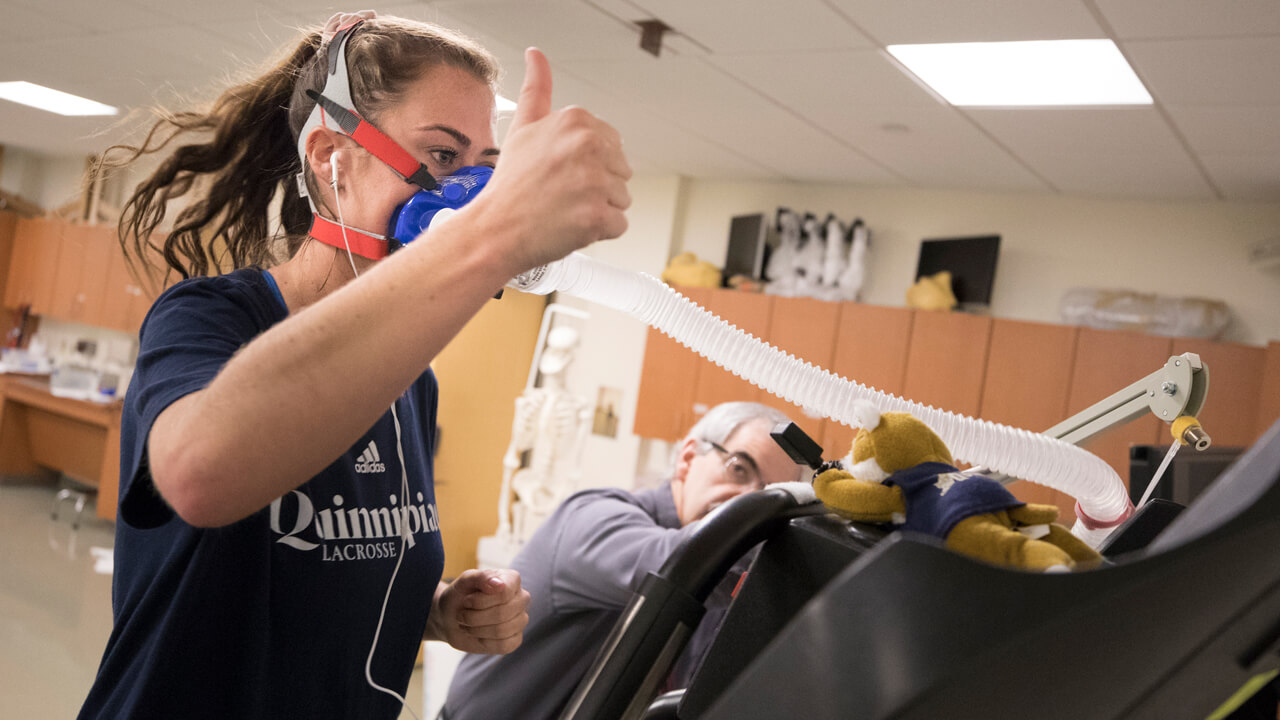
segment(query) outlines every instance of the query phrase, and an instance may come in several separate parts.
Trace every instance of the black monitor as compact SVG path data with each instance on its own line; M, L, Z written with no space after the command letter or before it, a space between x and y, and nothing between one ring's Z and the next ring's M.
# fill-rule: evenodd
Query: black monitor
M921 242L916 278L930 276L942 271L950 271L952 280L952 289L961 308L989 306L993 287L1000 242L1000 235L928 239Z
M1159 484L1150 497L1154 499L1164 499L1186 506L1225 471L1245 449L1241 447L1213 446L1201 451L1188 447L1180 448L1166 470ZM1133 502L1138 503L1155 473L1168 451L1168 446L1150 445L1136 445L1130 447L1129 493Z
M732 218L723 276L726 282L735 275L741 275L753 280L763 279L763 272L767 258L768 222L764 214L753 214L736 216Z

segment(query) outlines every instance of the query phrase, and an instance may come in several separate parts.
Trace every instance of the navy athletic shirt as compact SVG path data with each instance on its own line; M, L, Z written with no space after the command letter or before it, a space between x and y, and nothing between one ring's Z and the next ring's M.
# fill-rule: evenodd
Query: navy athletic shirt
M401 704L366 684L365 664L391 574L401 553L400 523L407 523L412 535L391 594L372 667L373 681L402 694L407 687L443 562L431 461L437 398L435 379L428 369L397 402L410 490L408 508L402 508L400 460L390 411L320 474L247 518L226 527L205 530L187 525L158 496L147 467L146 439L158 415L175 400L205 387L237 349L288 315L268 273L251 267L221 277L186 280L165 292L154 305L141 329L139 357L121 420L121 464L113 591L114 628L80 718L396 718Z
M936 462L924 462L913 467L899 471L882 481L884 485L901 487L906 507L906 521L897 528L925 533L944 538L962 520L973 515L991 513L1023 506L1003 485L982 475L966 476L953 466Z

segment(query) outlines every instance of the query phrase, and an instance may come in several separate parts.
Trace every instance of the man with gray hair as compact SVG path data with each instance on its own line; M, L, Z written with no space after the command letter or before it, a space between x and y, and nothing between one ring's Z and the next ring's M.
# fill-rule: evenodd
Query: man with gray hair
M522 645L506 656L466 655L457 669L440 717L446 720L489 720L493 718L556 719L598 653L608 633L641 581L659 568L709 511L728 500L772 483L801 480L807 469L797 464L770 438L771 429L790 420L781 412L758 403L734 402L718 405L700 419L678 445L669 480L657 488L632 492L609 488L585 490L568 497L530 539L512 563L531 597Z

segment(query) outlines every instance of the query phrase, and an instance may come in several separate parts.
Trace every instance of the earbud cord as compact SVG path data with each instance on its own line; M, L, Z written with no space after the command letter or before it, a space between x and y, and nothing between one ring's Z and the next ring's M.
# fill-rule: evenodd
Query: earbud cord
M377 684L372 677L371 666L380 635L381 628L393 586L404 557L408 538L408 496L409 490L401 436L401 428L394 400L391 409L397 444L397 454L401 469L400 551L383 600L369 653L366 659L365 670L365 678L370 687L393 697L413 716L414 720L419 720L418 715L407 705L407 700L395 691ZM331 158L332 172L332 184L338 218L348 259L355 277L359 277L359 272L355 266L347 235L347 227L343 218L338 190L337 176L338 172L336 159Z

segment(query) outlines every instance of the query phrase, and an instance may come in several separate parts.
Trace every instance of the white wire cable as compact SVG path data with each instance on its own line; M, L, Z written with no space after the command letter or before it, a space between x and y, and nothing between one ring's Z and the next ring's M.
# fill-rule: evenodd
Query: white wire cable
M418 716L409 706L405 698L393 690L380 685L373 679L371 668L392 589L405 555L409 535L408 522L408 497L409 491L406 466L401 437L401 430L395 400L390 406L396 435L397 453L401 469L401 496L400 531L401 547L384 596L369 653L365 665L365 680L370 687L394 698L413 716L414 720L419 720ZM335 205L347 255L354 277L359 277L359 272L355 265L347 234L347 227L343 218L338 190L338 168L335 153L330 159L332 170L332 186L334 191Z
M1164 473L1176 454L1180 447L1181 443L1175 439L1145 490L1137 506L1139 508L1145 505L1156 487L1162 478Z

